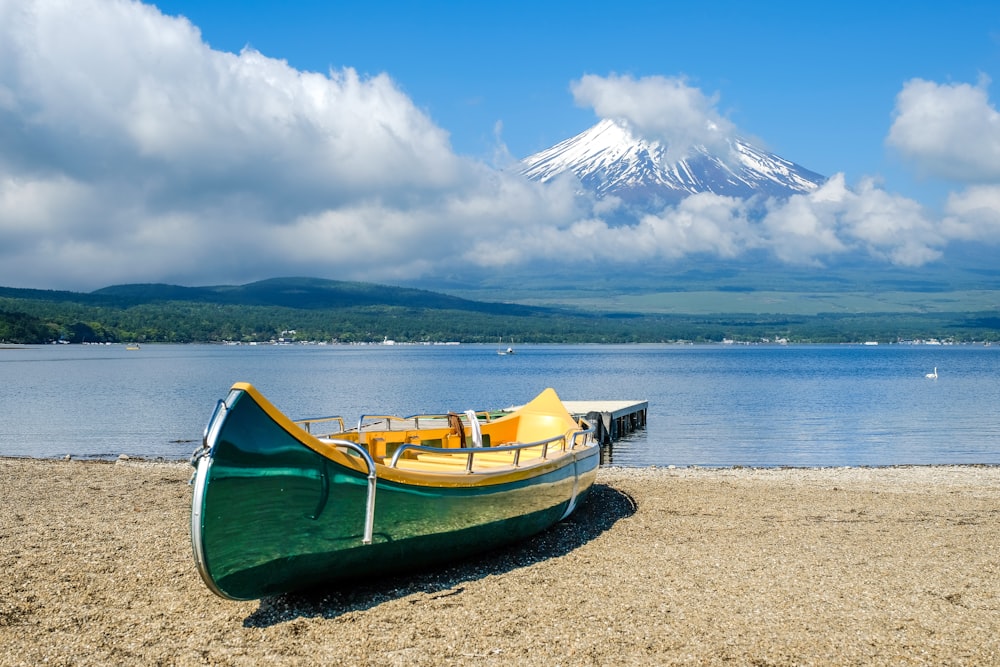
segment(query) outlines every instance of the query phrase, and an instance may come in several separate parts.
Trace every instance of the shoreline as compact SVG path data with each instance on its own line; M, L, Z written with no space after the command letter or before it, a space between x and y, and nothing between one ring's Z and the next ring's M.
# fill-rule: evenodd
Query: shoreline
M627 466L615 464L601 464L600 470L617 470L630 471L634 470L677 471L720 471L724 470L737 471L743 470L750 471L784 470L795 471L879 470L891 469L952 468L1000 468L1000 463L982 462L973 463L905 463L881 465L836 465L800 466L784 464L771 466L742 464L728 465L693 464L687 465L669 464L665 465L653 464L642 466ZM78 456L70 454L50 457L40 456L0 454L0 462L7 460L14 461L62 462L113 464L124 463L135 465L163 465L167 466L189 464L189 457L173 458L162 456L149 457L122 453L116 456L98 457Z
M6 576L0 581L0 665L169 663L174 664L455 664L763 664L1000 664L1000 464L806 468L602 467L591 495L568 520L521 544L427 572L399 572L357 586L243 602L226 601L209 593L194 567L188 533L191 467L186 460L104 459L71 460L0 457L0 564Z

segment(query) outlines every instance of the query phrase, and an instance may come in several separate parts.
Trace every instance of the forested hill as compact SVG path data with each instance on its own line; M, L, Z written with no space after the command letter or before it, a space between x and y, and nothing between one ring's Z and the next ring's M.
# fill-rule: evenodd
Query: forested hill
M1000 322L995 312L837 313L810 315L772 313L698 314L606 313L469 300L418 289L307 278L280 278L236 286L187 287L161 284L119 285L85 293L0 287L0 344L161 342L178 343L206 342L331 341L343 343L380 342L387 338L400 342L444 342L497 343L498 338L519 343L719 342L725 339L750 342L895 342L900 339L937 338L958 341L1000 340Z
M0 343L95 342L202 342L225 341L264 342L281 339L303 341L378 342L387 337L403 342L432 342L437 341L496 342L499 336L516 337L521 341L621 341L621 327L611 327L617 332L612 340L605 337L609 331L591 327L596 317L568 310L469 300L419 289L309 278L278 278L242 285L191 287L163 284L135 284L111 286L87 293L0 287Z
M524 316L549 310L511 304L474 301L424 290L357 282L349 282L310 278L276 278L235 286L231 285L192 287L163 284L132 284L111 286L87 293L10 288L0 287L0 297L122 308L171 302L183 302L240 306L276 306L286 308L313 310L340 308L383 306L396 306L421 309L452 310L505 315Z

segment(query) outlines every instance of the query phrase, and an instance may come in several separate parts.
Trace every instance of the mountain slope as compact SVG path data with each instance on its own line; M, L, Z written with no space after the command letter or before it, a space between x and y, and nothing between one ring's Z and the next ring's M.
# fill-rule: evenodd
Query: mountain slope
M522 160L521 173L531 179L544 182L566 172L575 174L584 189L600 198L614 196L640 207L673 204L692 194L707 192L741 198L757 195L783 197L815 190L826 178L794 163L756 148L741 140L728 141L728 155L714 155L704 146L695 147L694 154L675 162L668 157L669 146L657 141L639 139L624 126L611 120L603 120L584 132Z
M415 309L460 311L511 316L534 315L553 312L550 308L529 307L516 304L475 301L421 289L300 277L270 279L242 285L188 287L163 284L133 284L110 286L88 293L21 289L0 287L0 298L19 299L127 308L140 305L176 302L246 306L268 306L312 310L380 306L395 306Z

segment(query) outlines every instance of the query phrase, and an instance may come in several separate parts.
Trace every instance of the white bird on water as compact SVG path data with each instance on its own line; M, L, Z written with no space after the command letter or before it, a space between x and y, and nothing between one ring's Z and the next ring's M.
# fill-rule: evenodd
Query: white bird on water
M932 373L928 373L924 376L929 379L938 379L937 367L934 367L934 369Z

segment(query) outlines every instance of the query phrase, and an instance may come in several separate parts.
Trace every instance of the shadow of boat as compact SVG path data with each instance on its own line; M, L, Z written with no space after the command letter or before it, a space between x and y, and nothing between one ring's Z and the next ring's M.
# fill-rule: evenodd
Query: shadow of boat
M384 602L418 593L442 596L461 594L463 583L505 573L569 553L607 531L618 521L634 514L637 508L634 500L623 492L603 484L594 484L587 499L569 518L522 542L436 568L383 578L359 585L334 584L320 590L281 595L260 600L259 607L244 620L244 627L269 627L304 617L333 619L350 612L370 609Z

